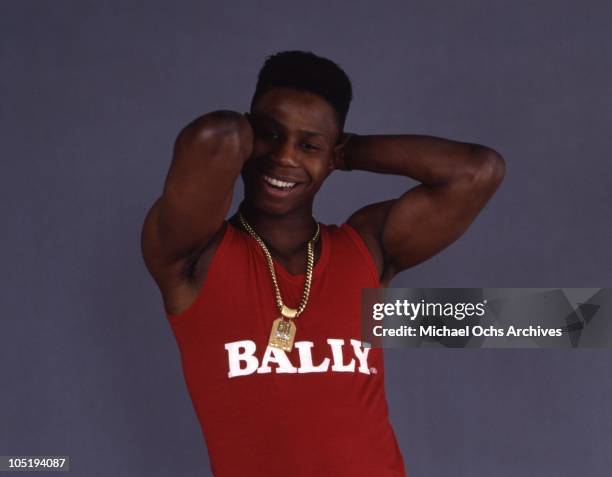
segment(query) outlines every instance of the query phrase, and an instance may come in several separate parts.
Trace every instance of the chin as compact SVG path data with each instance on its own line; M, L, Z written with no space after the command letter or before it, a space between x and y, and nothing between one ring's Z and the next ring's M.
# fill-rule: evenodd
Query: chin
M260 190L251 190L245 189L244 202L254 209L264 214L274 216L282 216L303 209L312 209L312 202L314 198L307 194L298 194L293 197L280 198L271 196L264 191Z

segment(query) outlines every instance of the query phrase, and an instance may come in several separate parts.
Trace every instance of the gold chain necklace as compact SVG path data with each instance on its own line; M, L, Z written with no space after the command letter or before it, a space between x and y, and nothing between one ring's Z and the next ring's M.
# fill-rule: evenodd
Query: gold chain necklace
M319 238L320 230L319 223L316 224L317 227L315 235L308 241L307 248L307 262L305 283L301 301L297 309L289 308L283 303L274 268L272 257L267 247L263 241L248 223L240 211L237 215L244 229L255 239L262 249L266 257L267 263L273 282L277 306L280 312L281 316L274 320L269 339L268 345L286 351L291 351L293 345L296 332L296 327L293 320L302 314L307 304L309 296L312 279L312 275L314 263L314 245Z

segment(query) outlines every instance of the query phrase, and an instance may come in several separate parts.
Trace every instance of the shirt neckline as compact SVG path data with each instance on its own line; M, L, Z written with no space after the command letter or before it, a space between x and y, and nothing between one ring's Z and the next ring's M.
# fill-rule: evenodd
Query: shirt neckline
M319 223L320 227L320 236L321 246L319 259L316 262L313 269L313 280L321 275L327 265L329 258L331 244L328 228L325 224ZM279 262L273 257L273 263L276 274L281 277L285 281L289 281L295 283L303 283L305 279L305 273L294 275L288 272L280 262ZM247 240L253 245L263 260L267 263L267 260L261 247L257 241L249 234L241 229L239 229L241 233L245 235Z

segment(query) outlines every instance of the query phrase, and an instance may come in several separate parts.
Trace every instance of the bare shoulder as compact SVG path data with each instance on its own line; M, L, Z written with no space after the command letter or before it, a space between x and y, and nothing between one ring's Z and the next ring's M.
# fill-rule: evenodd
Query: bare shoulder
M188 255L171 261L164 259L167 255L163 253L163 245L158 232L158 225L159 198L150 209L143 224L141 238L141 250L146 267L156 283L162 296L166 313L171 314L179 314L192 304L201 288L213 257L224 235L228 223L224 221L208 243L203 244Z
M384 256L382 246L382 233L387 215L395 200L389 200L368 205L357 210L348 218L346 222L357 231L363 240L371 254L377 267L377 270L382 283L386 280L385 271Z

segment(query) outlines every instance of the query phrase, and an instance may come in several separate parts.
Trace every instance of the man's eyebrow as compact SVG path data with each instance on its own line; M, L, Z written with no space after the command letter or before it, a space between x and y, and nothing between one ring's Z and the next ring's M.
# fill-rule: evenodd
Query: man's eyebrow
M274 125L282 128L287 129L283 124L271 117L264 114L253 114L253 119L258 120L265 121L273 123ZM323 133L318 131L300 130L298 131L310 136L320 136L324 137L326 135Z
M299 131L309 136L319 136L324 137L325 135L321 132L313 131L301 130Z

